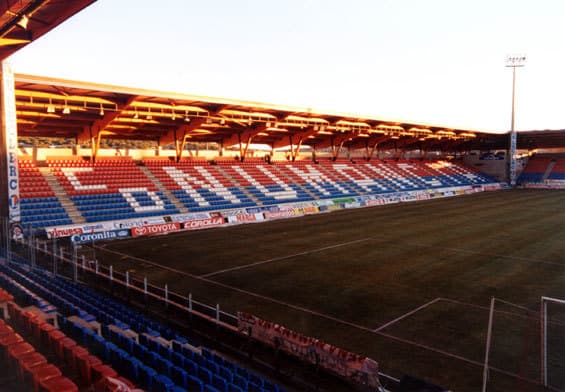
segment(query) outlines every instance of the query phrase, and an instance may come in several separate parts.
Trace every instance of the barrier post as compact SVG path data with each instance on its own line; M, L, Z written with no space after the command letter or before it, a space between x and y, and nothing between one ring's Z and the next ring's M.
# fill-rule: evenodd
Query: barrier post
M35 241L33 236L32 234L29 238L29 241L27 245L28 249L29 256L28 256L30 263L30 270L34 270L33 269L35 266L35 258L34 245Z
M110 292L113 296L114 292L114 286L113 279L114 281L113 272L113 265L110 265L109 270L110 289Z
M147 278L145 275L144 280L144 301L147 306L147 289L148 285Z
M193 311L192 297L192 293L190 292L188 296L188 302L189 316L189 320L192 321L193 314L192 309Z
M34 253L33 251L34 256L34 260L36 263L37 252L40 251L40 243L41 243L40 239L36 237L35 239L34 246Z
M128 303L129 305L130 299L130 270L126 270L125 273L125 287L126 303Z
M220 338L219 336L220 334L220 306L217 302L216 307L216 338L219 342Z
M165 305L166 309L168 310L169 305L168 298L168 286L169 285L165 284L164 289Z
M73 281L76 282L78 281L78 275L77 256L77 248L76 243L73 242L72 265L73 263Z
M56 242L56 238L53 238L52 246L52 250L53 268L53 275L56 276L57 274L57 264L56 251L57 247Z

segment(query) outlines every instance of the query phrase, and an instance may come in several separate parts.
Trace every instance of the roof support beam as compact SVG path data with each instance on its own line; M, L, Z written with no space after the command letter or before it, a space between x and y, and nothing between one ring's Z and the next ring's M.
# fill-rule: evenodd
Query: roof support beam
M336 143L332 142L332 158L334 161L338 158L341 151L346 138L339 138L339 141Z
M383 136L376 138L372 138L366 141L365 146L366 158L368 162L372 159L373 155L379 144L389 139L389 137L387 136Z
M82 132L77 137L77 143L83 143L90 140L94 137L97 137L99 133L105 130L105 128L121 114L123 110L127 109L135 100L138 96L130 96L126 102L122 104L117 105L117 111L107 111L102 118L96 120L88 127L84 127Z
M250 127L242 132L241 131L235 134L227 140L222 140L223 145L231 146L237 144L239 145L240 155L240 160L244 161L246 154L247 156L248 149L254 137L258 135L258 134L267 130L266 124L259 124Z
M398 150L398 148L403 148L410 145L415 143L419 141L419 138L415 137L409 137L407 138L403 138L399 140L396 141L395 146Z
M177 163L182 159L182 155L185 147L187 139L191 139L191 132L200 127L206 120L206 118L197 118L188 123L183 125L177 128L170 129L165 136L159 139L159 144L162 145L171 143L175 143L175 151L176 153L175 158Z
M318 134L319 130L309 126L306 130L294 133L287 136L281 138L272 143L272 149L290 146L290 159L294 162L298 156L300 152L301 147L304 141L308 139L310 136L314 136Z
M302 134L297 134L293 135L288 135L290 146L290 157L293 163L295 161L297 156L298 156L304 137ZM294 146L296 143L296 149Z
M111 131L106 131L105 130L97 132L96 136L92 136L91 141L91 161L94 162L96 161L98 151L99 151L100 142L102 138L102 136L111 136L116 135L116 133Z
M346 141L351 139L353 135L348 134L346 135L333 135L326 141L316 146L318 148L322 148L331 147L332 157L334 161L338 158L344 143Z

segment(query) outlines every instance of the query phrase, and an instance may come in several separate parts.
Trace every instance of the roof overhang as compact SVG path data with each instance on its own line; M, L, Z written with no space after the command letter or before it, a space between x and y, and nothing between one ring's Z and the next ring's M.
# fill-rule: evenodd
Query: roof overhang
M75 14L96 1L96 0L4 0L0 2L0 60L3 60L13 53L42 36Z
M278 148L298 143L317 148L339 145L354 148L362 148L378 144L386 148L456 148L466 149L466 145L476 145L478 140L493 138L497 140L502 136L471 129L465 129L346 113L339 113L267 103L166 92L29 75L16 74L15 78L18 131L20 136L51 136L71 138L83 143L94 132L104 131L107 137L123 139L154 140L162 144L170 143L181 135L185 141L218 142L227 147L244 143L266 144Z

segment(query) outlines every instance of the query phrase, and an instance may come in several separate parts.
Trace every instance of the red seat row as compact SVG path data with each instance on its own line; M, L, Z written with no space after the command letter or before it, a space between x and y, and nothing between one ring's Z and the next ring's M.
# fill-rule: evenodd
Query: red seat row
M4 359L8 366L17 371L18 378L23 382L33 387L34 392L40 391L67 392L78 391L80 387L91 388L94 384L109 385L108 379L118 379L131 388L135 386L128 380L118 376L115 370L105 364L97 357L89 353L87 349L79 345L64 333L33 312L23 310L12 302L8 302L8 312L14 326L19 327L23 333L31 337L31 341L36 342L41 351L55 353L60 363L69 368L71 373L79 375L78 384L63 375L60 368L48 362L45 356L35 350L34 346L23 340L22 336L13 331L12 327L4 323L4 327L0 322L0 347L7 347L7 355ZM110 391L109 388L95 388L99 390Z

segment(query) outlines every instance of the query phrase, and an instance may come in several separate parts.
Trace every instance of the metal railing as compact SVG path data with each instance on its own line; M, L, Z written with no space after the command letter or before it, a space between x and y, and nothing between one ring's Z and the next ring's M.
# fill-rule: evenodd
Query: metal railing
M100 279L106 280L106 285L121 286L123 290L143 295L145 299L150 298L157 301L167 308L171 307L186 313L192 316L196 316L237 332L238 320L237 316L222 310L220 304L213 306L197 300L193 298L192 294L185 296L170 290L167 284L159 286L150 282L147 277L138 277L130 271L121 272L114 269L112 265L108 266L100 264L97 260L88 259L84 254L78 256L77 247L71 243L71 248L57 244L57 240L44 240L31 236L24 240L19 240L14 243L20 245L19 253L12 245L6 252L9 263L11 255L28 256L30 266L33 268L37 262L36 252L43 254L46 258L51 260L51 269L53 274L65 276L65 272L72 274L68 277L74 281L78 282L87 275ZM27 252L35 256L30 258Z

